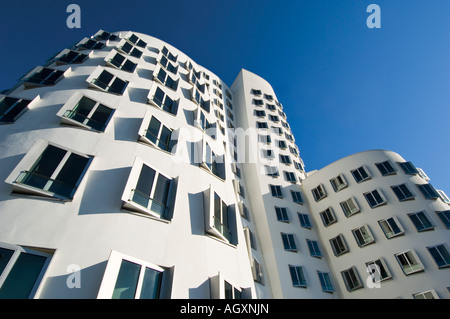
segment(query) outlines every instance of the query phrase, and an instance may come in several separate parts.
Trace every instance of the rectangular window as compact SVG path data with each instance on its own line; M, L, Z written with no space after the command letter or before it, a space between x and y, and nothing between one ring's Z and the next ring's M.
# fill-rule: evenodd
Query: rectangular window
M304 271L302 266L295 266L289 265L289 268L293 286L296 287L306 287L307 285L306 280L304 275Z
M275 115L269 115L269 119L274 122L279 122L279 117Z
M128 55L132 56L136 58L140 58L142 56L143 52L135 47L127 41L125 40L123 40L119 43L118 48L118 49Z
M285 141L281 140L279 141L278 142L278 147L282 149L286 149L287 147L287 145Z
M134 34L133 34L129 36L127 40L134 45L139 46L137 47L145 48L147 45L147 43L140 39Z
M259 141L264 143L269 144L271 143L271 136L269 135L258 135L259 139Z
M298 215L301 227L308 228L306 229L310 229L312 228L312 224L311 223L308 215L306 214L298 213Z
M136 68L137 64L124 57L123 55L117 52L116 53L116 54L111 57L112 58L107 59L107 63L117 68L117 69L129 72L133 72Z
M285 250L287 251L291 251L295 252L297 251L297 247L295 241L294 235L292 234L288 234L282 233L281 236L282 236L282 240L284 247Z
M145 139L149 141L153 145L165 151L169 152L173 146L172 139L172 130L161 123L156 117L152 116L147 128L145 131Z
M450 265L450 254L445 244L441 244L437 245L428 247L427 248L429 252L435 261L438 267L438 268L442 268L449 267Z
M396 174L396 171L389 161L384 161L386 162L376 163L375 164L375 165L383 176L387 176L389 175Z
M256 106L260 106L264 104L263 100L255 99L253 101Z
M270 185L271 193L273 197L276 197L283 198L283 195L281 186L277 185Z
M375 208L379 206L383 205L387 203L385 199L380 190L375 190L370 192L364 193L364 195L367 201L371 208Z
M312 189L312 193L316 202L320 201L321 200L327 196L325 189L322 184L319 184L316 188Z
M278 221L285 222L289 222L289 216L288 218L287 208L283 207L275 207L276 214L277 218Z
M312 257L321 258L322 256L322 254L319 245L318 241L317 241L306 239L309 250Z
M419 174L418 170L416 168L412 163L413 162L398 162L398 163L403 170L404 170L405 174L414 175Z
M85 128L94 130L99 132L103 132L108 124L114 112L114 110L96 101L85 96L82 96L76 104L71 110L67 110L62 116L64 119L63 123L71 125L77 125Z
M408 251L400 253L394 255L396 258L399 264L405 275L409 275L415 273L420 272L424 270L424 268L418 257L414 251L412 250L408 250Z
M28 111L28 106L31 102L31 100L20 98L15 98L7 96L2 96L4 97L0 97L0 124L7 124L12 123L18 119L27 109Z
M41 86L50 86L54 85L62 78L65 71L63 71L44 67L39 70L35 72L29 77L23 80L25 82L24 83Z
M436 190L440 197L443 202L447 204L450 204L450 199L443 190L437 190L436 188Z
M351 172L356 182L358 183L362 182L371 178L371 177L368 170L365 166L363 166L351 171Z
M430 184L425 184L421 185L416 185L423 194L424 195L426 199L436 199L440 197L439 194L434 187Z
M105 44L101 42L93 40L94 39L85 38L76 45L77 48L82 50L86 49L87 50L94 50L101 49L105 47Z
M418 232L430 230L434 230L434 226L429 219L423 210L422 212L412 213L407 214L415 226Z
M291 193L293 201L293 202L299 204L303 204L303 201L301 193L298 191L292 191L291 189Z
M349 217L359 212L360 212L359 206L357 204L356 200L352 197L342 202L340 202L340 205L346 217Z
M169 200L171 191L173 186L173 182L171 178L165 176L159 172L147 165L142 163L139 175L134 186L129 195L127 202L131 202L135 207L138 206L138 211L162 219L169 219L168 215L169 211Z
M255 110L255 115L258 117L264 117L266 114L264 110Z
M177 114L178 106L178 100L174 100L168 95L160 88L157 86L152 97L151 96L150 102L165 111L171 114L175 115Z
M265 122L257 122L257 128L262 129L266 129L268 128L268 124Z
M440 299L435 291L436 290L431 290L427 291L416 293L412 295L414 299Z
M178 86L178 80L174 80L163 68L159 68L159 71L156 73L155 71L154 80L155 80L159 82L163 85L175 91L177 90Z
M450 210L445 210L447 211L438 211L436 212L438 216L441 220L444 225L447 229L450 229Z
M262 91L260 90L252 89L251 92L252 94L257 95L262 95Z
M347 187L348 185L343 174L341 174L331 179L330 182L335 192L337 192Z
M0 243L0 299L29 299L33 298L40 284L45 271L51 259L51 255L34 250L14 245Z
M281 163L289 165L293 163L292 162L291 159L289 155L280 155L280 161Z
M339 256L345 253L349 252L349 249L342 234L339 234L339 235L331 239L330 238L330 243L333 250L335 256Z
M334 288L332 283L330 274L325 272L317 271L319 279L320 282L322 287L322 291L330 293L332 293L334 292Z
M336 216L335 215L331 207L330 207L325 210L319 213L320 216L325 227L326 227L336 222L337 222Z
M276 177L280 176L279 175L278 167L276 166L267 166L266 164L265 168L265 172L267 176Z
M161 53L165 56L171 61L175 63L177 62L177 56L173 55L165 46L161 49Z
M375 242L375 240L368 226L364 224L364 226L351 230L359 247L363 247L367 245Z
M162 55L159 61L160 65L165 68L165 69L173 74L177 74L178 68L178 66L174 66L168 59L166 56Z
M414 199L414 196L405 184L400 184L402 185L395 186L391 186L392 189L400 201L402 201Z
M351 267L351 268L345 270L341 272L345 285L348 291L352 291L360 288L364 288L356 268L355 267Z
M65 50L55 58L56 64L56 65L67 64L78 64L82 63L88 58L88 54L84 54L74 51L69 50Z
M157 299L164 298L170 288L166 286L171 286L170 270L154 264L112 251L105 270L97 298L102 299Z
M385 235L388 239L398 236L403 235L404 233L403 229L398 221L395 217L391 217L386 219L380 220L378 222Z
M115 94L122 95L128 84L128 82L121 79L107 71L104 70L98 77L92 80L91 85L92 83L95 87L99 88L104 91L107 92Z
M284 171L285 180L292 183L296 183L297 181L297 179L295 173L286 171Z
M22 171L17 178L14 183L28 186L21 190L26 192L29 187L36 190L37 195L53 197L63 200L71 200L88 168L92 158L86 155L83 155L48 144L34 164L29 170ZM42 192L37 191L42 189Z
M382 258L372 261L366 263L366 267L368 272L372 278L372 282L374 283L378 283L382 281L387 280L392 278L392 276L383 258Z

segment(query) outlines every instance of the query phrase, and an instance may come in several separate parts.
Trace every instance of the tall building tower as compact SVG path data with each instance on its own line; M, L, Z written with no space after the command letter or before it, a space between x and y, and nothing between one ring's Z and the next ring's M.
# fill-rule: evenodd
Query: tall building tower
M269 83L253 73L242 70L230 88L218 77L169 44L145 34L128 31L111 33L101 30L30 71L13 88L3 91L0 97L0 191L0 298L338 298L421 297L448 298L450 254L448 248L449 202L444 192L436 190L424 179L424 173L396 154L388 151L369 151L349 156L318 171L307 173L282 106Z

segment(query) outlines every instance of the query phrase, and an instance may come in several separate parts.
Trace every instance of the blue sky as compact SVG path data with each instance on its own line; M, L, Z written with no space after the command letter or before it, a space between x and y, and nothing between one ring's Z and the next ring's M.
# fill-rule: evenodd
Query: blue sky
M99 29L110 31L131 30L152 35L173 45L231 85L242 67L261 76L271 83L285 111L308 170L319 169L341 158L357 152L372 149L386 149L394 151L424 170L430 176L432 185L450 195L450 173L445 164L450 162L449 126L450 108L450 18L450 1L446 0L290 0L256 0L124 1L111 0L33 1L14 0L2 4L0 27L2 46L0 52L0 90L13 86L20 77L34 67L43 64L50 57L84 37L92 35ZM66 8L71 2L81 6L81 29L68 29ZM366 8L373 2L381 7L381 29L368 29Z

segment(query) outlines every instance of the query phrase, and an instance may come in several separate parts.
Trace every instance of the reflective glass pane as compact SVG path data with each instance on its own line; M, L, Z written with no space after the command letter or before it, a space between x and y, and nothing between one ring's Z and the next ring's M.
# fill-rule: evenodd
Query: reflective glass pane
M29 296L44 265L47 258L46 257L25 253L21 253L15 263L8 276L0 289L0 299L27 299Z
M159 298L161 282L162 277L162 273L153 269L149 268L146 268L145 271L140 295L140 299L157 299Z
M88 158L72 153L67 160L61 170L52 184L49 189L50 191L61 195L69 198L73 196L73 192L89 161L89 158Z
M0 276L7 265L10 259L14 253L14 250L7 249L3 248L0 248Z
M100 104L92 115L89 121L88 120L88 125L94 129L99 131L103 131L104 130L109 119L113 111L113 110L101 104Z
M130 262L126 260L122 260L121 266L118 275L116 283L113 292L112 299L134 299L137 287L141 266L137 264Z
M43 189L47 183L49 179L65 155L66 151L49 144L40 157L34 165L27 176L21 182L28 185L39 188Z

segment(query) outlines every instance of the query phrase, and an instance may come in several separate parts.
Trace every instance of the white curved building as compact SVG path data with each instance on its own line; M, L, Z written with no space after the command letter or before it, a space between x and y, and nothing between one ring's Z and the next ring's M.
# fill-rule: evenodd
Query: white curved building
M230 88L215 75L169 44L147 35L129 31L110 33L101 30L94 35L63 51L22 78L16 86L3 92L0 98L0 176L4 182L0 184L0 298L312 298L447 297L449 256L448 251L449 204L442 201L444 193L437 193L406 163L407 175L402 170L403 159L393 152L371 151L352 155L311 174L307 174L281 104L267 81L243 69ZM374 282L366 283L365 263L387 266L379 288L368 289ZM323 211L330 207L336 210L336 221L325 226L322 221ZM336 244L330 245L341 234L348 247L335 255ZM347 218L339 211L341 203L349 198ZM349 172L364 166L359 173L361 180L357 183ZM339 192L332 191L330 179L341 176L336 182ZM320 184L327 196L320 199ZM380 190L380 202L373 190Z

